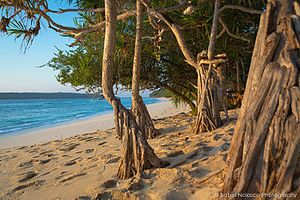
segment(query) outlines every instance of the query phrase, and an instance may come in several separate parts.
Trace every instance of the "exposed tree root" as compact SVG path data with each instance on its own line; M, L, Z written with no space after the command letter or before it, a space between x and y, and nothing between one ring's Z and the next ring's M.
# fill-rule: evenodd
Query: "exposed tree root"
M135 175L140 175L143 169L151 167L166 167L169 163L162 161L155 155L154 150L150 147L145 138L145 135L143 131L137 123L133 114L122 105L119 99L114 96L113 87L114 84L113 79L113 57L115 53L116 39L117 10L116 6L117 4L116 0L105 0L105 32L104 47L102 69L102 85L103 95L107 101L111 104L114 110L114 119L116 131L122 139L122 153L118 173L118 177L122 179L128 178Z
M142 131L147 139L153 139L156 135L157 137L158 133L154 126L154 124L149 113L147 108L143 101L142 97L139 97L139 101L138 103L137 110L136 111L132 110L136 119L137 124L141 127Z
M155 155L154 150L150 146L145 138L144 132L140 128L140 127L136 122L131 112L129 111L120 104L119 105L119 113L118 113L120 121L119 126L121 131L122 137L122 147L121 160L119 165L118 174L118 178L125 179L135 175L140 176L142 171L149 168L155 167L159 168L160 167L165 167L169 165L169 163L161 160Z
M217 69L222 67L218 66L227 61L226 54L221 54L210 60L207 57L203 51L198 57L199 69L197 70L198 78L198 110L196 123L193 132L196 133L200 133L206 131L211 131L217 128L222 125L220 114L220 109L222 106L227 116L227 110L224 97L225 91L224 91L222 74L218 73ZM204 62L206 64L201 64ZM223 69L219 69L220 71Z

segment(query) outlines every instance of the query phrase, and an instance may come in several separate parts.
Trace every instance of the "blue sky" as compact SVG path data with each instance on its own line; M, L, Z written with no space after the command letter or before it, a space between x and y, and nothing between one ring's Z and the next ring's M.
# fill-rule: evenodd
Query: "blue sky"
M8 36L0 33L0 92L76 92L70 85L64 86L57 82L55 76L59 72L55 72L50 68L46 66L42 68L36 67L46 64L53 56L56 51L57 53L56 47L63 50L71 49L67 46L72 43L74 40L70 38L63 37L54 31L48 28L45 22L45 27L40 31L39 35L35 38L31 47L24 53L21 48L21 39L16 40L13 36L8 37ZM51 15L55 21L63 25L73 26L73 18L76 17L77 13L68 13L61 15ZM68 6L61 3L56 3L49 6L52 9L57 10L60 8L67 8ZM118 94L121 96L131 96L130 92L123 91ZM146 90L142 92L142 96L148 96L150 92Z
M39 68L35 66L40 66L47 63L53 56L54 52L56 52L56 46L60 49L69 49L67 45L71 43L73 39L64 38L54 31L47 28L43 28L39 35L35 39L33 44L25 54L24 54L20 48L21 44L21 39L16 40L13 36L9 37L3 34L0 35L0 92L15 91L37 91L44 92L63 91L67 92L74 91L70 86L63 86L57 82L55 76L58 73L47 67ZM73 25L72 21L75 14L66 14L53 18L58 22L68 25ZM57 9L61 5L52 5L52 9Z

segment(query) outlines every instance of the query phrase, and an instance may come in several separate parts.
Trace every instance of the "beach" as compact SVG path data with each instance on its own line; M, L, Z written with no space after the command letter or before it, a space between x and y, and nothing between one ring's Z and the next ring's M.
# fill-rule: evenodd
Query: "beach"
M114 125L112 111L110 113L79 120L63 123L58 125L56 124L39 128L31 129L15 133L8 134L7 133L7 137L0 138L0 149L27 145L31 145L40 143L47 142L54 140L61 140L65 138L81 134L102 130L111 129ZM159 118L165 117L177 114L188 110L187 106L180 106L176 108L171 102L165 99L161 99L162 102L151 104L147 106L151 115L154 119Z
M120 150L121 142L116 136L113 129L113 118L112 114L103 115L26 133L0 139L0 199L110 199L161 199L170 200L193 199L214 199L222 187L224 176L224 171L227 167L226 158L234 128L237 115L237 110L229 111L230 121L225 123L222 127L214 131L200 134L192 134L191 128L196 118L190 115L188 107L182 106L177 108L169 101L147 105L154 122L155 126L159 133L157 137L148 141L158 156L172 164L166 168L145 170L143 177L139 178L134 177L126 180L117 180L116 174L120 157Z

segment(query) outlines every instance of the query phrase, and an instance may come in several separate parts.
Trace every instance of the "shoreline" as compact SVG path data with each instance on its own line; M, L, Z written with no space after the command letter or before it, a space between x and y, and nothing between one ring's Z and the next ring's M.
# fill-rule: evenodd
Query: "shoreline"
M162 199L188 199L192 200L205 199L214 199L216 193L221 191L225 174L224 170L227 166L226 159L234 129L238 110L230 110L228 114L231 120L215 131L198 134L191 133L191 126L195 121L195 117L190 115L187 106L176 109L170 101L148 106L154 120L155 127L159 131L159 135L153 139L146 140L159 158L171 164L165 168L145 169L144 177L122 180L117 178L116 174L118 170L122 153L121 142L116 136L112 129L102 131L88 132L63 139L35 145L18 147L7 149L0 149L0 176L3 180L0 184L0 199L15 199L30 200L38 198L43 199L102 199L102 197L109 197L109 199L147 199L151 200Z
M13 147L26 146L48 142L55 140L60 140L71 137L77 135L83 134L110 129L114 127L113 118L113 112L112 112L101 115L91 116L85 119L81 119L74 121L64 122L57 124L52 125L48 125L18 132L11 133L12 135L5 136L0 138L0 149L13 148ZM149 110L150 114L153 119L161 118L171 116L187 110L187 107L183 106L177 108L173 105L171 101L163 98L161 102L146 105Z
M48 124L41 124L36 126L30 127L24 127L20 129L15 130L6 132L1 132L0 135L0 139L19 135L24 134L35 131L54 127L68 124L85 120L92 118L110 114L113 113L113 110L105 110L105 111L94 113L90 115L76 118L63 120ZM159 100L156 102L152 102L146 105L150 105L165 102L171 100L168 98L163 98L165 97L159 98L154 98L150 97L150 98ZM14 99L17 100L33 100L31 99ZM3 99L0 99L0 103L2 100ZM130 97L126 97L124 98L128 98Z

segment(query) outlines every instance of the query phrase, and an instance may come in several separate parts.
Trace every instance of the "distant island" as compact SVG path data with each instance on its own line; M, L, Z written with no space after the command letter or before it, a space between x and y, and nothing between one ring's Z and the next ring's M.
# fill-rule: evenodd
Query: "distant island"
M83 93L64 93L60 92L56 93L49 93L27 92L21 93L23 92L7 92L3 93L0 93L0 100L9 99L65 99L72 98L70 99L89 98L95 98L95 96Z

